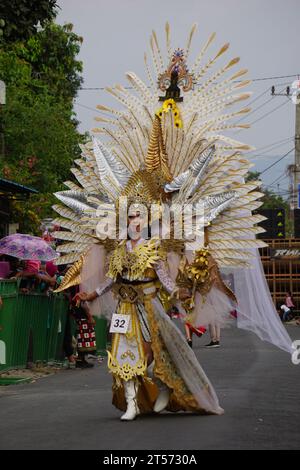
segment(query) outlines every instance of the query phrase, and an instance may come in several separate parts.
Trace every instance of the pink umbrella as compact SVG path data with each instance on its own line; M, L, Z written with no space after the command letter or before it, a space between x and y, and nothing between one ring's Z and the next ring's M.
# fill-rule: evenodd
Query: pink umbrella
M48 261L53 260L59 256L49 245L49 244L39 237L32 236L24 234L13 234L0 239L0 253L18 258L24 260L31 260Z

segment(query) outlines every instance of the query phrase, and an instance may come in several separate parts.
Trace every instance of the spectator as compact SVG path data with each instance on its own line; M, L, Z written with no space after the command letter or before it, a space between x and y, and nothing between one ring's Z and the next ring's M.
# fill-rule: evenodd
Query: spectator
M213 324L211 324L209 325L209 329L211 340L211 342L205 346L207 347L205 348L219 348L220 346L220 336L221 332L220 325L217 323Z
M288 321L290 319L291 311L289 307L288 307L284 304L279 308L283 311L282 320L283 322Z
M76 362L76 367L85 368L94 366L90 363L86 360L86 353L95 354L97 350L96 345L95 329L94 328L95 322L86 303L81 301L78 296L78 290L77 286L70 289L70 293L74 294L76 292L75 296L71 297L70 304L70 313L75 320L76 324L76 333L77 347L78 359Z
M53 261L47 261L45 267L46 272L50 277L54 277L58 271L58 269L56 265L55 265Z
M17 258L9 256L5 256L5 260L9 262L10 272L9 270L8 278L10 279L15 278L19 271L23 271L23 269L21 266L21 261Z
M36 279L39 281L38 290L42 292L47 292L55 290L59 286L62 281L63 277L59 271L56 265L52 262L48 262L42 265L40 270L36 275Z
M10 266L8 261L3 260L0 260L0 279L5 279L9 277L10 270Z
M292 313L295 308L295 307L292 294L289 290L289 292L287 292L285 300L285 304L291 311Z
M188 345L192 348L193 347L192 338L193 333L194 333L199 337L204 336L202 335L206 332L206 328L202 326L196 327L187 322L185 324L185 329L186 337Z

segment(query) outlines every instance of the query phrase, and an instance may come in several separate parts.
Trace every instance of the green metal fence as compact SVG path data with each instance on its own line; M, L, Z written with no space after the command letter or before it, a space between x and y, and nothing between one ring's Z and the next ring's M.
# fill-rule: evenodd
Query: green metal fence
M0 370L6 369L12 366L16 361L19 362L20 360L13 345L22 343L22 333L18 327L19 326L17 310L18 296L18 283L15 281L2 281L0 284L0 295L3 301L3 305L0 311ZM20 351L19 347L17 351Z
M96 318L95 316L95 331L96 337L97 351L103 354L104 352L104 355L107 347L107 320L103 318Z
M35 362L40 361L47 362L52 361L58 358L59 350L61 352L68 305L67 301L62 294L55 294L50 297L39 293L21 294L18 293L18 283L15 281L0 281L0 294L4 303L0 311L0 371L12 368L21 368L26 366L28 362Z
M3 305L0 309L0 372L12 368L24 368L30 362L41 361L47 363L64 358L63 349L63 342L65 327L68 311L68 302L63 294L54 294L50 296L38 293L19 294L19 282L14 280L0 280L0 295L3 301ZM95 318L96 322L95 329L96 333L97 351L102 353L106 350L107 334L107 319Z

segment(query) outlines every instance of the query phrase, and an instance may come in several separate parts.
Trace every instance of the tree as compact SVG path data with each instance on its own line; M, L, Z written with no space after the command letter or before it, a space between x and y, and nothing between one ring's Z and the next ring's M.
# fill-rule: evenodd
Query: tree
M57 0L1 0L0 13L1 25L0 34L5 42L13 42L27 39L36 33L39 26L44 26L46 22L53 20L55 18L58 9Z
M31 65L31 70L32 78L37 79L40 85L43 84L47 86L48 92L54 95L57 100L71 100L75 97L82 82L81 71L82 73L82 62L77 60L76 58L80 50L83 38L74 33L72 24L66 24L62 26L52 23L48 23L44 28L24 42L15 44L13 49L16 55Z
M282 198L282 196L276 194L275 192L264 187L262 187L262 191L265 195L260 199L263 203L260 209L278 209L280 208L285 210L285 220L286 232L287 236L291 236L292 232L292 223L290 217L290 208L288 202ZM260 180L260 173L256 171L254 172L250 172L247 174L246 181L255 181ZM259 208L258 211L259 213Z
M72 25L61 26L48 23L44 28L26 40L9 43L0 42L0 80L5 81L7 91L6 104L2 109L2 118L5 134L5 159L0 162L0 174L7 178L38 189L40 194L31 197L29 203L14 203L15 222L19 222L21 231L38 233L40 220L52 214L51 207L55 200L53 192L62 189L62 182L70 177L70 167L79 154L79 143L83 142L85 137L78 132L76 116L73 111L73 100L81 83L82 63L76 59L82 40L72 30Z
M69 176L69 170L73 161L79 154L78 143L83 141L76 128L77 122L74 118L71 106L66 106L61 102L56 102L54 98L45 92L36 95L21 88L16 89L8 89L7 103L4 116L6 156L3 168L4 173L7 177L28 185L32 185L41 192L57 191L61 186L62 181Z
M263 204L261 208L266 209L270 209L283 208L287 209L289 207L287 201L285 201L282 197L278 195L273 191L266 188L262 186L262 191L264 195L262 199ZM250 170L245 178L246 182L253 181L261 181L260 178L260 172L256 171L251 172Z

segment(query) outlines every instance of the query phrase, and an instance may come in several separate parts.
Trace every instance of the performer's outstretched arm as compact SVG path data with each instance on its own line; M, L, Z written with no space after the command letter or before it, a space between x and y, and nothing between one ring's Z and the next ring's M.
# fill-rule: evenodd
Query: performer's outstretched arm
M83 301L92 301L96 299L97 297L101 296L110 290L114 282L112 278L107 278L104 282L100 284L100 286L95 289L96 290L90 293L82 292L80 292L77 296L78 298Z

